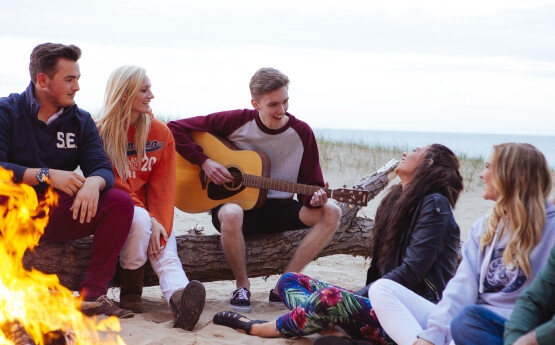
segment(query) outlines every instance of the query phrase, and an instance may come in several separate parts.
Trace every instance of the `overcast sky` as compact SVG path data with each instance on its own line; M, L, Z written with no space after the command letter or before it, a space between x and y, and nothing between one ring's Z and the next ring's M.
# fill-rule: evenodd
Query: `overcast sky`
M290 77L290 112L316 128L362 129L555 135L555 1L466 0L408 1L239 1L163 1L35 1L11 1L3 5L0 26L0 96L23 91L29 81L28 69L29 55L35 45L48 41L77 45L82 48L80 91L76 98L78 105L94 114L100 109L107 79L112 70L124 64L139 65L147 69L155 96L152 106L156 115L171 118L179 118L250 106L248 83L253 73L260 67L271 66L279 69Z

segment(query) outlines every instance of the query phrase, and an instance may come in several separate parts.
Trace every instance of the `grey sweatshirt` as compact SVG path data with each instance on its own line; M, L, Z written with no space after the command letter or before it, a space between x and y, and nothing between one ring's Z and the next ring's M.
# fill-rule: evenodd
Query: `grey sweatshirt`
M476 304L487 308L505 318L509 318L517 299L523 291L532 281L536 275L545 265L555 241L555 206L549 201L546 205L546 222L542 231L541 240L531 253L530 260L532 271L532 277L527 278L519 267L513 268L503 265L503 254L507 241L506 237L495 237L491 245L481 250L479 244L486 223L487 215L481 218L475 222L471 229L469 237L464 243L462 250L463 258L454 277L450 280L443 293L443 297L430 314L427 326L428 327L417 336L438 345L447 344L452 340L450 332L450 323L452 319L464 306Z

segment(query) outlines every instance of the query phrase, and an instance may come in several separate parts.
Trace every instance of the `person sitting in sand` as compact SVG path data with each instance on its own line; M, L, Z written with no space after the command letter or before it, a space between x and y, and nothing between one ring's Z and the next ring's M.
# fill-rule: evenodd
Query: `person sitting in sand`
M227 139L240 149L264 151L269 156L271 164L271 178L286 181L325 187L320 165L317 145L313 132L308 125L287 112L289 105L288 87L289 78L274 68L262 68L255 73L250 82L253 109L235 110L172 121L167 125L175 136L177 152L190 162L201 167L212 182L219 185L233 180L230 172L222 165L210 159L199 145L192 141L190 131L209 132ZM312 226L311 230L299 245L284 272L301 271L328 241L338 227L341 214L339 207L329 201L324 189L320 189L312 195L298 195L298 201L293 199L292 193L269 190L265 204L260 209L245 211L236 203L228 203L212 209L212 222L221 235L221 242L227 260L236 279L236 290L230 294L229 308L250 312L250 284L247 273L244 235L281 232ZM270 302L281 304L281 300L271 289L269 297Z
M458 344L496 344L489 331L479 326L475 319L487 320L493 331L502 337L504 320L509 317L520 294L544 266L555 241L555 205L546 202L552 187L551 173L542 153L530 144L506 143L494 146L492 154L480 176L485 183L484 198L496 202L490 214L477 220L470 230L469 238L463 244L461 261L455 275L448 284L440 302L436 305L416 294L393 280L381 279L372 284L369 293L377 316L386 333L399 345L448 344L453 340Z
M460 237L460 231L452 211L463 188L463 180L459 172L459 161L451 150L441 144L433 144L404 154L401 162L395 170L402 183L392 187L378 208L373 232L374 244L371 266L371 283L380 277L391 279L432 304L440 300L444 287L456 270ZM214 316L214 323L234 328L248 334L264 337L286 337L303 336L326 331L328 324L337 325L353 339L367 339L377 343L387 342L373 311L373 300L352 291L331 285L297 273L288 273L278 281L278 293L291 311L270 322L252 321L234 312L220 312ZM347 340L322 337L319 343L324 344Z
M197 281L189 282L178 256L175 234L172 230L174 215L175 185L175 144L172 134L164 123L154 118L151 112L150 102L153 98L150 81L143 68L132 66L122 66L113 71L108 80L104 102L97 124L107 154L112 164L115 175L115 187L129 194L134 202L134 214L129 235L120 254L120 306L138 313L144 312L141 300L145 264L148 259L159 278L161 290L175 317L173 326L188 330L192 330L196 324L204 307L206 293L203 285Z
M129 195L113 188L114 176L111 166L105 154L95 124L89 113L79 108L73 100L80 87L78 81L81 75L78 62L82 51L78 46L53 43L44 43L35 47L32 52L29 66L31 82L23 93L0 98L0 165L8 170L12 170L17 181L33 186L39 199L43 199L50 184L59 196L58 203L49 215L49 221L43 236L44 240L60 242L74 240L94 234L90 261L84 279L79 286L79 293L84 302L81 307L84 313L113 315L122 318L134 316L131 311L122 309L106 296L109 282L115 274L118 255L128 235L133 215L133 204ZM84 177L76 172L78 166L83 173Z

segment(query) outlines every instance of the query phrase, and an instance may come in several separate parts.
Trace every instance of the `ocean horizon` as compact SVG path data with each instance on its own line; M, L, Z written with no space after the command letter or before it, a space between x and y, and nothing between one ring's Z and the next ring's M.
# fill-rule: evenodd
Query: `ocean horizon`
M555 170L555 136L500 134L455 133L435 132L384 131L376 130L359 130L333 129L313 128L315 136L319 139L327 140L335 142L342 142L360 144L372 147L377 146L394 147L406 151L411 150L416 147L428 145L434 143L439 143L448 147L457 154L463 154L472 157L487 159L491 153L494 145L507 142L511 142L528 143L533 145L543 153L550 167Z

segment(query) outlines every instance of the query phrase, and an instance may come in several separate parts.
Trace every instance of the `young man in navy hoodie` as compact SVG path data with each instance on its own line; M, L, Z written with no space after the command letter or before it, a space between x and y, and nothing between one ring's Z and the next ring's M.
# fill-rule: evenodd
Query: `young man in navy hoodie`
M13 171L15 180L33 186L39 198L43 198L47 187L50 183L59 195L59 203L49 215L49 221L44 233L44 239L52 241L68 241L94 234L91 259L85 277L78 290L85 301L95 301L93 309L87 310L93 314L104 314L125 317L133 316L132 312L121 309L106 297L107 284L114 275L119 254L128 235L133 215L133 202L127 193L111 188L114 182L113 170L105 154L96 126L89 113L77 107L73 100L79 88L80 69L77 61L81 54L81 49L73 45L47 43L36 46L31 55L30 67L31 82L24 92L0 98L0 166ZM82 170L84 177L73 171L78 167Z

